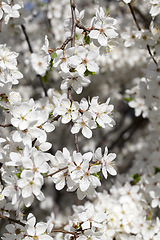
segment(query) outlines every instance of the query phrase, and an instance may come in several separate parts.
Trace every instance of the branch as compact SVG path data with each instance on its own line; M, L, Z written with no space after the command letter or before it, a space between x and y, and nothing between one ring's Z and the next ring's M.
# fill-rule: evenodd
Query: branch
M26 40L29 48L29 50L32 54L33 53L33 49L30 42L28 35L26 31L26 29L24 25L21 25L22 31L24 33L25 37ZM37 76L44 91L46 97L48 97L47 91L43 83L43 82L41 77L38 73Z
M130 9L131 13L136 24L139 31L141 31L141 29L135 15L132 7L130 3L128 3L128 5Z
M72 31L71 36L72 38L71 43L71 47L75 46L75 32L77 21L75 11L75 5L74 0L70 0L71 7L72 19Z
M24 25L21 25L22 30L25 36L26 40L27 41L30 52L33 53L33 50L29 39L28 35L26 31L26 29Z
M2 178L2 174L1 169L3 165L0 161L0 182L2 186L4 186Z
M7 125L0 124L0 127L5 127L3 128L8 127L14 126L11 124L5 124Z
M44 91L46 97L48 97L47 91L45 87L41 76L38 74L37 76L39 79L41 85Z
M0 214L0 218L3 219L8 220L8 221L16 223L24 227L27 225L23 223L19 220L13 219L11 218Z
M144 119L141 115L140 117L135 117L131 124L124 129L120 134L118 137L112 144L109 148L109 151L115 147L116 146L120 146L122 147L126 141L128 141L134 133L138 128L142 128L143 124L147 124L148 123L148 119ZM125 133L128 133L126 132L130 132L129 136L126 138L124 138Z
M131 13L136 24L139 31L141 31L141 29L137 20L133 9L130 3L128 3L128 5L130 9ZM150 47L147 43L147 49L149 53L149 54L156 65L158 68L158 64L151 52Z
M57 115L57 116L50 120L50 124L51 123L58 120L61 116L62 115Z
M76 26L80 29L82 29L86 32L90 32L92 30L85 27L80 23L77 21Z
M45 178L50 177L56 174L57 173L62 171L68 169L68 165L67 167L65 167L56 171L56 172L46 175L42 176Z
M69 37L65 40L60 48L57 48L57 50L61 49L64 50L65 46L72 40L72 36Z
M75 236L76 235L78 235L74 232L71 232L59 229L52 229L52 232L59 232L67 234L71 234Z

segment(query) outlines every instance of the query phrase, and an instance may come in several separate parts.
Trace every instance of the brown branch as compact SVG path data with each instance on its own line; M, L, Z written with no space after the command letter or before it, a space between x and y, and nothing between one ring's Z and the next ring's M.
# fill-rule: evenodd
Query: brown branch
M152 53L151 52L150 47L147 43L147 48L150 55L152 59L158 68L158 64L154 57Z
M45 87L41 76L38 74L37 76L44 91L46 97L48 97L47 90Z
M134 13L134 11L130 3L128 3L128 5L130 9L131 13L136 24L139 31L141 31L141 29L138 22Z
M139 31L141 31L141 29L138 22L133 9L130 3L128 3L128 5L130 9L132 15L136 25ZM147 49L149 53L149 54L156 65L158 68L158 64L151 52L150 47L147 43Z
M3 219L10 221L8 222L13 222L18 224L24 227L27 225L23 223L19 220L13 219L11 218L0 214L0 218Z
M61 116L62 115L57 115L57 116L50 120L50 124L51 123L58 120Z
M75 11L75 5L74 0L70 0L71 9L72 17L72 29L71 36L72 38L71 43L71 47L74 47L75 45L75 33L77 21Z
M59 232L67 234L78 235L74 232L71 232L59 229L52 229L52 232Z
M5 127L3 128L8 127L14 126L11 124L5 124L7 125L0 124L0 127Z
M57 50L61 49L64 50L65 46L72 40L72 36L69 37L65 40L60 48L57 48Z
M90 32L92 30L87 28L77 21L76 26L80 29L82 29L86 32Z
M78 135L76 134L74 134L75 140L76 151L79 152L80 152L78 144Z
M28 35L26 31L26 29L24 25L21 25L22 31L25 36L26 42L27 40L28 47L30 52L33 53L33 49L30 42ZM37 76L39 80L44 92L46 97L48 97L47 91L42 80L42 78L38 73Z
M26 29L24 25L21 25L22 30L25 36L26 40L27 41L30 52L33 53L33 50L29 39L28 35L26 31Z
M0 162L0 182L3 187L4 185L2 178L2 174L1 169L3 165L4 164Z
M50 177L56 174L57 173L62 171L68 169L68 165L67 167L65 167L56 171L56 172L46 175L42 176L45 178Z

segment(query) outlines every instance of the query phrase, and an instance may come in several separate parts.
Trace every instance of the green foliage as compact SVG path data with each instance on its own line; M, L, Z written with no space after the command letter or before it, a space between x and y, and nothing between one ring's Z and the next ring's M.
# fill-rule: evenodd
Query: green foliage
M139 174L137 172L137 174L130 176L134 179L131 181L130 180L130 184L133 185L137 184L140 180L141 178Z
M102 180L102 177L100 175L101 172L96 173L92 174L97 177L99 180Z
M132 98L130 97L125 97L123 99L127 102L129 102L135 99Z
M91 75L95 75L97 73L93 72L90 72L87 68L86 71L84 73L85 76Z
M41 77L43 82L46 83L48 83L49 75L49 71L46 71L46 73L44 77Z
M160 168L156 167L155 168L155 174L159 173L160 172Z
M84 41L86 44L90 44L90 38L87 33L85 33L84 40Z

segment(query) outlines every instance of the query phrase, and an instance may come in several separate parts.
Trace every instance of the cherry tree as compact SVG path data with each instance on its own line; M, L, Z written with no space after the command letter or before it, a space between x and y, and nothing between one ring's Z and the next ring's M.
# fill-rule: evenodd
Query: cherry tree
M160 235L160 222L158 211L160 205L159 162L159 107L160 102L159 85L160 72L159 63L160 46L159 21L160 6L159 1L147 0L99 1L51 0L49 1L5 0L0 2L0 77L1 136L0 141L0 219L3 230L2 239L69 239L76 240L98 239L117 240L133 239L157 240Z

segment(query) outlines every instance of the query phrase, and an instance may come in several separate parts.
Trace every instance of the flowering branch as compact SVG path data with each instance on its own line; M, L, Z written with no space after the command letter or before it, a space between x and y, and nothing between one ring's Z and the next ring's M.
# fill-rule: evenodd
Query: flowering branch
M30 52L33 53L33 50L29 39L28 35L26 31L26 29L24 25L21 25L21 27L26 39Z
M135 15L134 11L130 3L128 3L128 5L129 7L134 20L139 31L141 31L141 27L140 27ZM147 49L149 53L149 54L156 65L157 67L158 65L158 64L154 57L152 53L151 52L150 47L147 43Z
M68 169L68 165L67 167L65 167L56 171L56 172L46 175L42 176L45 178L50 177L54 175L59 172L64 171L62 170Z
M29 49L30 52L33 53L33 49L30 42L29 38L24 25L21 25L22 30L25 36L25 38L27 42ZM44 91L46 98L48 96L47 91L43 83L43 82L41 77L38 73L37 76Z
M88 28L87 28L77 21L76 26L80 29L82 29L86 32L90 32L92 30Z
M11 222L13 222L19 224L24 227L25 227L26 224L23 223L19 220L13 219L9 217L5 216L1 214L0 213L0 218L3 219L7 220Z
M74 232L67 231L59 229L52 229L52 232L60 232L66 234L70 234L76 236L76 233Z
M75 46L75 31L77 22L76 18L75 9L75 5L74 0L70 0L71 7L72 17L72 29L71 38L72 36L71 45L72 47Z

